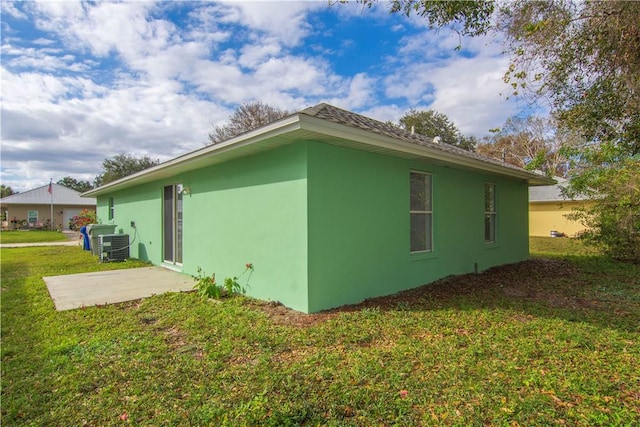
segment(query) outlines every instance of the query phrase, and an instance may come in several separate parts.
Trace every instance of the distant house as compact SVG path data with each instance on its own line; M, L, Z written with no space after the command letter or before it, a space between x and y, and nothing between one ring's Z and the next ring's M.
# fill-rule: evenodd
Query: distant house
M250 297L275 301L302 312L314 312L416 287L449 275L481 271L497 265L522 261L528 258L528 186L552 184L549 178L442 143L327 104L320 104L217 144L208 146L85 193L97 199L99 221L114 224L131 238L130 255L195 276L199 268L221 280L240 274L250 262L254 270L240 279Z
M559 233L569 236L574 236L586 228L579 222L566 219L566 215L571 213L576 208L584 205L589 201L583 198L569 199L563 195L563 189L567 184L567 180L556 176L557 184L545 186L533 187L529 188L529 234L532 236L548 236Z
M58 184L51 184L51 192L49 192L49 184L24 192L11 195L0 199L0 210L6 215L6 219L3 223L3 229L20 227L39 228L51 228L51 212L53 206L53 229L69 229L69 220L77 215L84 209L96 210L96 199L80 197L80 193Z

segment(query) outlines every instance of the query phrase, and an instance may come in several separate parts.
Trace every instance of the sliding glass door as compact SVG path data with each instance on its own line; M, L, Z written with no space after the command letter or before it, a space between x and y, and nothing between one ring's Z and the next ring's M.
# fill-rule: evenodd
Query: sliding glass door
M182 265L183 229L183 206L182 185L176 183L175 185L165 186L163 194L163 245L164 261L167 263Z

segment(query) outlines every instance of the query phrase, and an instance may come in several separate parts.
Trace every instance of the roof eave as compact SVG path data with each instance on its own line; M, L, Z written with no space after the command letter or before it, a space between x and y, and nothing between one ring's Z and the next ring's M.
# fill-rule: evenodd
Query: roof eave
M365 130L304 115L301 119L301 126L305 129L328 135L377 147L386 151L403 153L421 158L434 160L471 169L480 170L495 174L508 176L525 180L531 186L547 185L556 184L553 179L524 170L504 166L468 157L463 157L459 155L428 146L407 142L385 135Z
M204 147L175 158L168 161L109 183L81 194L81 197L95 197L106 193L124 189L136 185L152 181L158 178L167 177L188 169L195 169L200 166L190 167L189 164L202 162L204 167L208 158L221 155L256 143L265 139L270 138L295 130L299 128L299 116L295 114L254 130L242 134L220 143Z
M381 151L417 158L436 160L445 163L505 176L526 180L529 186L550 185L556 182L548 177L526 171L455 154L432 147L403 141L389 136L307 115L303 113L296 113L262 127L237 136L221 143L201 148L158 165L109 183L81 194L81 197L93 197L171 176L181 172L209 165L215 163L211 159L238 151L237 157L242 156L241 149L265 140L298 130L308 131L345 141L355 142L363 146L375 147Z

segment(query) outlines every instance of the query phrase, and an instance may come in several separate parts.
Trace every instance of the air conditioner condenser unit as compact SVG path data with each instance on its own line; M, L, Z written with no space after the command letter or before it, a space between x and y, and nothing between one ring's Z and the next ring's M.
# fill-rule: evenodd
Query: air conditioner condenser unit
M124 261L128 258L130 253L129 248L129 234L108 234L99 236L99 247L98 253L100 262Z

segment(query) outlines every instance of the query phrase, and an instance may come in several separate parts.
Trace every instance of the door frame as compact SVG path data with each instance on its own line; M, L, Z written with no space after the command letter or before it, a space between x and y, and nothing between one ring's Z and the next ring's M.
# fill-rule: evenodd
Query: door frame
M182 192L183 186L180 182L163 186L162 195L162 256L164 264L179 266L183 266L183 237L184 233L183 210L183 196ZM169 242L167 234L171 234Z

